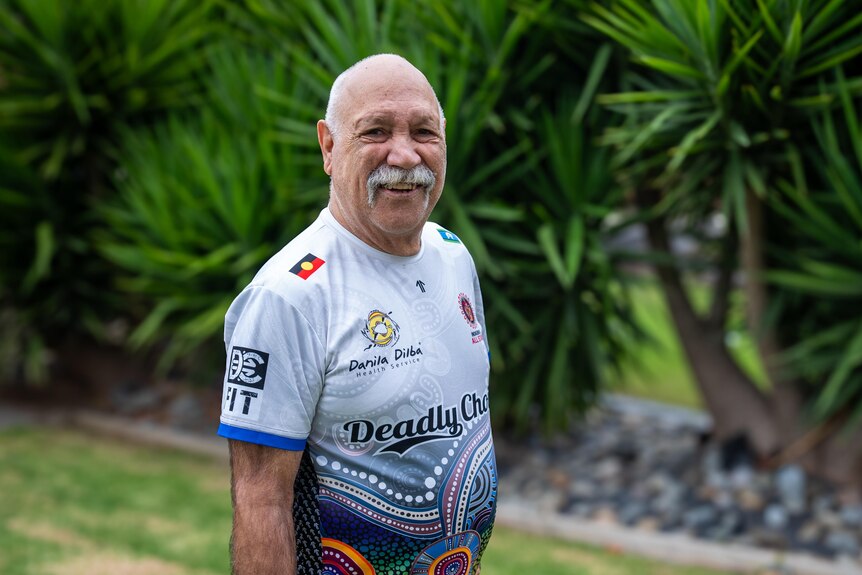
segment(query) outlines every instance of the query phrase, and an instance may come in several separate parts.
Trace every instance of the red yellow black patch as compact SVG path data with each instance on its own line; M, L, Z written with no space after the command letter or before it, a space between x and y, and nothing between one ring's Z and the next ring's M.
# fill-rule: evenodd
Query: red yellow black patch
M309 253L301 260L294 265L289 271L294 274L305 280L321 267L326 262L315 255Z

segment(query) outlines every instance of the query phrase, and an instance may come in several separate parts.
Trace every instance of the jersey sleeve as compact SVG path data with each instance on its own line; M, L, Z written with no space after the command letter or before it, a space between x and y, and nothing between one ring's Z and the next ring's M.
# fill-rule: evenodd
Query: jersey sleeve
M470 263L472 275L472 279L476 306L475 312L482 331L485 346L489 361L491 357L490 346L488 338L488 333L485 316L482 293L478 276L475 266L471 258Z
M304 449L322 388L325 358L324 346L308 320L296 307L265 287L251 285L239 295L225 315L225 341L227 361L222 400L222 409L218 434L225 437L283 449L300 451Z

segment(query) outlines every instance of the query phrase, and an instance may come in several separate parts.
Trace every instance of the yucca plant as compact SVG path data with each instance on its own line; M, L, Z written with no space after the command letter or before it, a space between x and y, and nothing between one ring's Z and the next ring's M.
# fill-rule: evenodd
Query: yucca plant
M211 1L167 1L127 2L116 0L85 0L70 3L59 0L9 0L0 5L0 65L5 79L0 94L0 130L16 138L19 156L36 167L47 180L57 179L66 171L90 172L88 176L95 179L115 150L117 133L122 127L162 110L191 107L199 103L200 85L198 74L204 65L203 52L218 28Z
M90 207L111 194L110 174L116 165L119 133L129 127L146 124L168 110L196 106L202 88L198 72L204 64L202 54L219 28L211 1L152 2L29 0L10 0L0 3L0 137L8 143L5 160L38 175L38 194L20 188L5 169L0 175L0 185L11 192L0 196L0 211L12 214L14 228L19 230L13 258L3 258L1 274L10 280L5 286L0 304L26 318L27 332L47 350L81 334L101 331L101 323L122 308L106 289L110 272L90 242L91 230L99 224ZM31 364L25 374L46 373L46 366L36 370Z
M600 122L587 122L579 113L579 100L571 94L560 96L555 109L543 111L531 156L531 169L520 181L519 189L529 190L522 199L523 217L487 231L488 239L505 267L506 277L500 282L492 282L493 290L503 292L505 306L497 310L493 298L490 303L499 331L494 335L502 340L504 370L498 372L498 382L505 384L501 399L517 423L527 423L533 406L540 406L545 429L563 429L574 415L595 404L605 386L605 375L628 354L627 344L635 334L626 290L616 266L614 254L603 246L610 231L603 222L623 204L621 188L613 182L610 151L593 146L591 140ZM593 70L600 75L602 67Z
M41 333L35 328L39 315L49 318L63 315L62 298L57 298L56 286L49 286L44 282L50 273L57 248L50 221L45 220L50 202L45 188L34 171L14 161L10 147L0 145L0 172L2 179L0 186L0 258L0 325L3 335L0 339L0 360L3 366L0 376L0 380L5 382L25 379L39 384L47 380L47 348ZM35 254L21 250L23 242L36 246ZM26 301L29 305L17 306Z
M776 231L772 246L772 269L766 277L781 289L775 305L782 339L790 346L783 356L787 368L803 383L806 396L812 399L811 415L820 420L835 416L862 422L862 242L862 125L859 120L861 98L854 97L839 70L837 76L842 105L839 113L825 112L814 123L816 145L806 146L805 178L797 181L783 179L778 183L783 194L775 197L773 203L780 218L791 224Z
M133 347L164 343L169 344L161 360L162 367L170 367L179 356L213 340L220 333L229 302L251 279L258 268L288 240L310 222L325 195L325 187L298 192L302 187L295 182L296 159L276 148L268 140L225 131L211 113L201 119L186 121L176 118L150 132L137 132L126 140L128 159L121 182L119 199L99 210L111 229L97 236L100 252L119 268L118 287L128 295L131 315L143 319L129 338Z
M783 192L776 183L799 171L803 144L812 139L811 120L840 101L834 69L843 63L851 76L846 83L853 92L862 88L858 55L862 53L862 20L853 4L836 0L763 1L707 0L620 0L610 3L592 2L583 19L628 50L631 64L621 92L601 96L599 101L625 117L622 126L607 131L602 142L614 147L621 180L636 197L653 246L671 259L657 269L682 342L720 439L743 434L765 460L780 461L794 453L789 447L802 431L800 412L804 399L797 382L779 367L780 350L789 343L775 328L789 318L770 318L768 311L780 291L763 283L767 262L765 250L776 226L786 226L768 204ZM733 362L724 342L732 280L737 271L743 271L749 328L758 336L760 352L772 386L764 392ZM693 271L712 270L712 304L706 313L698 313L682 282ZM693 258L676 257L670 250L671 227L702 239L702 251ZM728 225L717 233L706 224L720 212Z
M149 131L129 132L124 139L124 167L118 178L119 198L99 210L108 226L98 237L98 248L119 270L118 285L135 307L130 310L141 322L129 338L133 347L168 344L160 365L170 367L180 355L218 340L227 306L263 263L316 216L328 193L323 181L307 178L311 159L300 151L274 141L267 100L251 97L232 97L240 87L292 95L297 78L274 61L231 47L216 51L211 59L214 70L211 82L213 107L192 118L177 116Z

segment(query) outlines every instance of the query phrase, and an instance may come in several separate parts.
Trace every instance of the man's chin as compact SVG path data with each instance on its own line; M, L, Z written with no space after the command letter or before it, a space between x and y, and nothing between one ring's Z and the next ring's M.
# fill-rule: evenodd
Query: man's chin
M420 207L416 205L416 209L406 209L393 206L387 202L381 202L378 198L378 201L371 211L371 219L375 226L386 234L395 237L401 237L415 233L420 233L427 219L427 204Z

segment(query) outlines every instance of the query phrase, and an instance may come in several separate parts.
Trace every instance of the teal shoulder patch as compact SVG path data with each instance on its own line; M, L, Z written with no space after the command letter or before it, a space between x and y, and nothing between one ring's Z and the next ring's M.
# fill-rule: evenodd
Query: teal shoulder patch
M454 243L462 243L458 236L448 230L441 228L436 229L444 241Z

